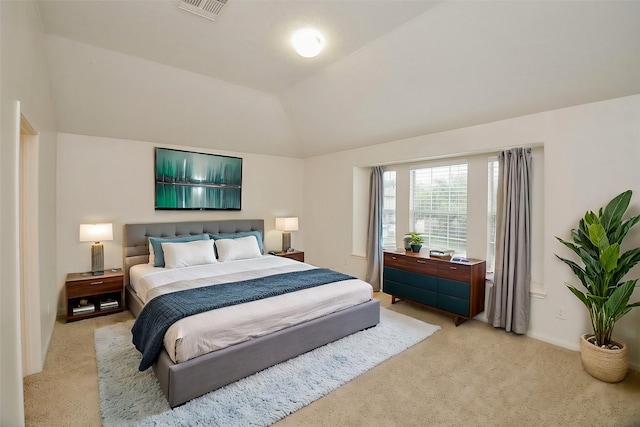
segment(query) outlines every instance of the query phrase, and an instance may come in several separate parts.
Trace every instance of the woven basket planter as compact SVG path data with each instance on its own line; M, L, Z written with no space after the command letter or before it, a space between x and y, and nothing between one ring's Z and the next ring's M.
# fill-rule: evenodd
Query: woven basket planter
M605 382L614 383L622 381L626 376L628 369L628 364L627 345L623 342L619 340L612 341L622 348L613 350L597 347L586 340L593 335L586 334L581 337L580 344L581 356L584 369L595 378Z

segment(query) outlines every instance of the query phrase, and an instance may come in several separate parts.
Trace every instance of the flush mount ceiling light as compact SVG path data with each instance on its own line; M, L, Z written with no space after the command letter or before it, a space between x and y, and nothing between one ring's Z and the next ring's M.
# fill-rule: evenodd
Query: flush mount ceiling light
M307 28L295 31L291 39L293 46L298 54L306 58L311 58L317 56L323 49L325 42L323 35L315 29Z

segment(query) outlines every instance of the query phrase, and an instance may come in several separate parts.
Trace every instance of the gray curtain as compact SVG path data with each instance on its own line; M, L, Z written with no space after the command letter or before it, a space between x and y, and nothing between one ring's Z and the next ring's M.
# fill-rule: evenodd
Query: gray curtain
M528 327L530 303L529 296L531 277L531 210L530 187L532 168L531 149L516 148L499 153L498 157L499 167L496 228L496 251L494 285L490 288L487 314L489 322L494 326L520 334L526 333Z
M383 183L383 177L384 167L380 166L372 167L371 173L369 217L367 243L366 247L367 251L367 264L366 281L373 286L374 291L379 291L381 287L382 241L382 225L383 203L384 192Z

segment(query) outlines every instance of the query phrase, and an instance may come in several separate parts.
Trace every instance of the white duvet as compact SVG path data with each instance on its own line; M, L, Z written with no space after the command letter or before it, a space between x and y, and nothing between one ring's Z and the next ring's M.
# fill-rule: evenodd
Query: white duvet
M179 363L204 354L344 309L372 299L372 287L364 281L353 279L328 284L248 303L226 307L185 318L172 325L165 334L164 345L173 362ZM258 258L224 262L181 268L169 269L143 264L132 267L130 271L131 285L141 300L145 303L158 295L182 289L186 286L193 287L232 282L288 272L311 269L316 267L286 258L268 255Z

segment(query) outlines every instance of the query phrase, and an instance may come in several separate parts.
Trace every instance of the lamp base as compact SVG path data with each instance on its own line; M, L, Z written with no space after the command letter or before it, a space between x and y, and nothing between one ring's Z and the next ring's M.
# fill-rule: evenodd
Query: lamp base
M97 242L97 243L92 244L91 251L91 270L93 275L104 275L104 248L103 244Z
M287 252L291 247L291 233L288 231L283 231L282 236L282 252Z

